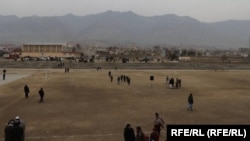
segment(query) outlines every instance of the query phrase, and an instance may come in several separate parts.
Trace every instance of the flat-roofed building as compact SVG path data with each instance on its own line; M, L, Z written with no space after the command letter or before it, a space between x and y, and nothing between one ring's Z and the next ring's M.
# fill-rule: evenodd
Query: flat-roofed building
M56 43L29 43L27 44L23 44L22 49L22 57L26 56L37 57L69 57L76 56L76 54L75 47L69 46L68 44Z

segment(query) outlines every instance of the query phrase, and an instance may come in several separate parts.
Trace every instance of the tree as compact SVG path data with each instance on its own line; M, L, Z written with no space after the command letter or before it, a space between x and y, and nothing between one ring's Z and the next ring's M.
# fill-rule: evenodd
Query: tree
M77 50L78 49L82 48L81 47L81 46L78 42L76 45Z
M82 51L80 54L80 58L83 58L84 57L84 53Z
M197 53L193 50L189 50L187 53L188 56L195 56L196 54Z
M187 50L186 49L182 50L182 51L180 55L181 56L187 56Z

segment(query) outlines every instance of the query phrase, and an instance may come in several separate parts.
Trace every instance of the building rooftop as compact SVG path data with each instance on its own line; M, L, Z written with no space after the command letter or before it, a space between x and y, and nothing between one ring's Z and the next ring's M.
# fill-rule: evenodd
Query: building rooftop
M69 47L73 47L71 44L67 43L54 43L40 42L41 43L37 42L35 43L26 43L22 45L60 45Z

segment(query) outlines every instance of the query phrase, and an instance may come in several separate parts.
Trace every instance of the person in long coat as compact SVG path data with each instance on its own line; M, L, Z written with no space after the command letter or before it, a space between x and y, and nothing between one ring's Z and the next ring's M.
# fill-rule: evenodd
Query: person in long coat
M42 87L39 91L40 98L39 103L43 103L44 102L43 97L44 99L44 91Z
M28 85L27 84L24 86L25 98L28 98L29 97L29 93L30 91Z
M130 124L127 124L125 128L124 129L124 141L135 141L135 135L134 130L131 126Z
M14 139L14 120L13 119L9 121L7 125L6 125L4 130L5 136L4 141L13 141Z

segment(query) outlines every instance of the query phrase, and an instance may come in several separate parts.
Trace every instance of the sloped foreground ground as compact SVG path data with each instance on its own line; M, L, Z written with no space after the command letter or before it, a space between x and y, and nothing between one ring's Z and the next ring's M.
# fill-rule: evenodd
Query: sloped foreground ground
M45 70L19 69L8 69L5 83L1 79L0 92L0 126L2 130L0 134L1 141L4 135L4 126L10 119L19 116L26 122L26 141L111 141L123 141L123 130L126 124L130 123L132 127L141 126L143 131L148 134L152 131L154 116L154 112L159 112L160 116L165 120L166 124L250 124L250 114L249 110L250 104L250 71L219 71L205 70L201 71L175 70L116 70L103 69L99 71L92 69L85 70L81 69L71 69L69 73L64 73L64 69L49 69ZM166 76L182 79L182 87L179 89L169 89L166 84L165 80ZM189 93L193 93L194 99L194 111L187 111L187 98ZM122 75L128 75L131 79L131 84L123 83L117 85L116 77ZM38 90L43 86L45 93L45 103L39 103ZM29 99L25 99L23 89L25 83L29 85L31 91ZM164 129L159 141L165 141L166 137L166 133ZM110 70L114 78L111 84L108 74ZM154 75L154 81L150 81L150 75Z

